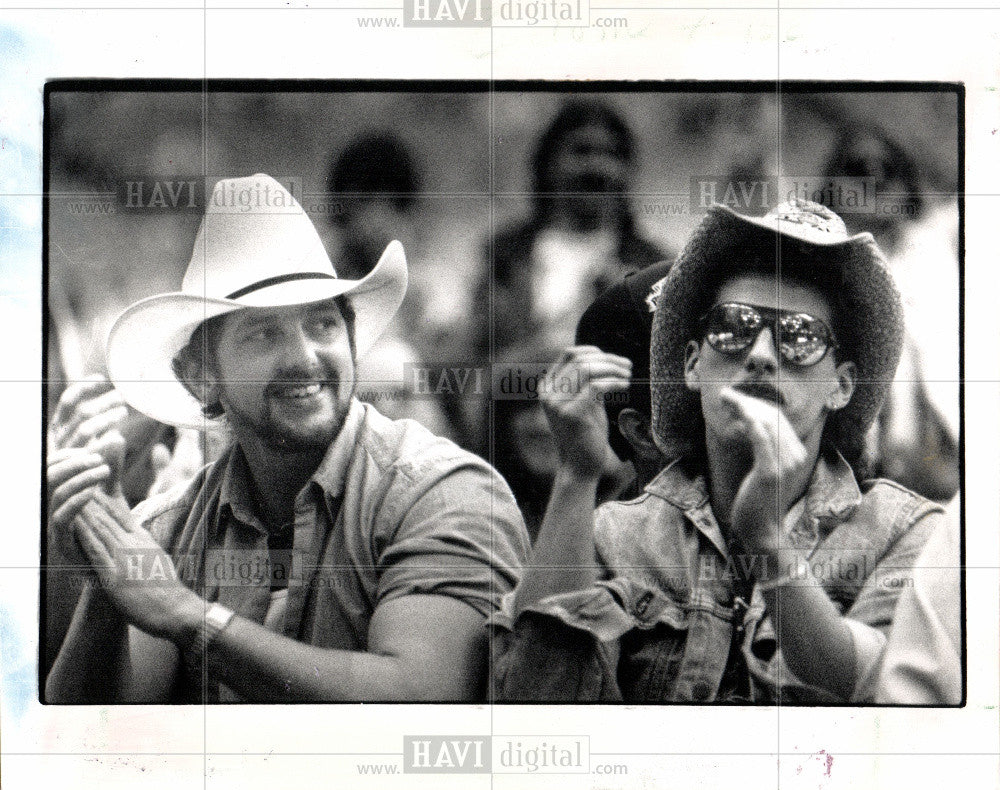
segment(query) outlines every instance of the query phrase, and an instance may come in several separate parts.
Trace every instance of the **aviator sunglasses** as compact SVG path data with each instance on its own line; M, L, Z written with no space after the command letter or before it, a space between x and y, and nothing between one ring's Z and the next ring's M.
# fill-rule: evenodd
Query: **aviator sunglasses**
M764 327L770 327L776 351L786 363L799 367L808 367L819 363L830 349L839 347L828 325L822 320L806 313L781 311L770 308L735 302L727 302L716 305L701 318L700 326L709 345L718 352L733 356L752 346Z

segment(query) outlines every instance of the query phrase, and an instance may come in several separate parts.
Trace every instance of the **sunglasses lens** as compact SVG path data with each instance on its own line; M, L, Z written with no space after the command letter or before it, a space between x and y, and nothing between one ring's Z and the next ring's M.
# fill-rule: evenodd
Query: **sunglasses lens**
M737 354L751 346L756 340L766 322L778 319L778 349L784 361L792 365L806 367L818 363L826 354L831 344L831 334L825 322L803 313L793 314L779 314L774 311L762 311L751 305L734 303L717 304L705 318L705 338L714 349L725 354Z
M722 353L733 354L745 349L753 343L762 326L762 316L750 306L729 303L715 306L708 316L706 330L706 339L713 348Z
M830 340L829 334L824 323L807 315L801 314L782 316L780 324L780 352L783 358L790 363L799 366L808 366L818 363L827 352Z

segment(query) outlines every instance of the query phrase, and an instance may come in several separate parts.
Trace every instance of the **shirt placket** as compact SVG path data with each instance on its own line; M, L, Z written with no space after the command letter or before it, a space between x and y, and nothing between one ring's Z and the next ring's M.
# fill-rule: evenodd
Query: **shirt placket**
M702 572L702 558L704 551L724 568L731 567L726 544L718 525L707 506L702 505L685 511L685 515L698 531L697 556L689 567L693 568L694 582L688 609L688 625L686 641L672 696L675 701L709 701L716 697L725 671L733 637L733 611L728 618L720 616L719 607L733 608L734 604L732 586L717 574L708 575Z
M231 528L226 530L221 552L212 552L205 569L209 580L218 585L218 602L240 615L257 623L263 623L270 601L270 559L266 534L261 530L234 520Z
M322 539L326 531L319 529L323 520L319 512L324 499L323 492L310 489L300 493L296 500L291 569L288 586L287 608L283 626L283 634L294 639L303 639L303 626L309 600L315 586L315 580L320 570Z

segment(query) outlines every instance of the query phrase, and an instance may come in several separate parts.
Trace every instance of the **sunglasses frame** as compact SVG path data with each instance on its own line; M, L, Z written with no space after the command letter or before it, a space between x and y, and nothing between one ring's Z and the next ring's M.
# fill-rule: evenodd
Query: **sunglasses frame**
M830 326L824 320L802 311L787 311L736 301L728 301L713 305L697 322L702 336L714 350L728 356L734 356L745 351L753 345L765 327L771 327L773 344L776 353L783 362L794 367L807 368L820 363L830 352L840 347ZM708 337L708 323L710 317L718 308L731 307L748 308L756 312L761 320L760 325L748 343L735 351L728 351L717 347ZM826 345L822 355L814 361L804 364L789 359L782 351L780 321L783 317L792 317L800 316L821 326L825 333Z

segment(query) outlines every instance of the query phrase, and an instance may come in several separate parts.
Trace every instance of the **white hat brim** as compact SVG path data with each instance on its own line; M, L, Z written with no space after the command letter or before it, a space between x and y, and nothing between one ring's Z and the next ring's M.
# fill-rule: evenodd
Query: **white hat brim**
M171 361L187 343L196 327L208 319L247 307L281 307L323 301L348 294L355 313L355 342L357 358L363 357L384 332L402 303L407 285L407 269L404 251L399 241L392 241L386 248L374 269L362 279L297 280L261 288L237 299L202 297L185 292L173 292L143 299L126 309L114 323L108 335L107 362L109 377L130 405L156 420L176 426L205 429L209 422L204 416L200 404L174 376Z

